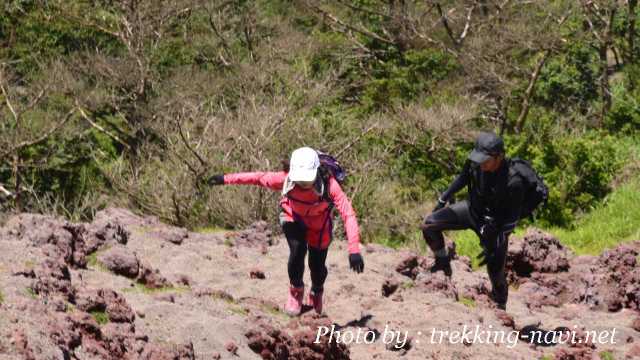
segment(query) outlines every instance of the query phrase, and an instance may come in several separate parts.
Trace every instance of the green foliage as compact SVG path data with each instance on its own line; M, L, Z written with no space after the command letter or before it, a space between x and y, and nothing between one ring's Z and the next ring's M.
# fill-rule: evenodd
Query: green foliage
M471 308L475 308L476 307L476 303L473 299L462 296L461 295L458 301L467 307Z
M453 58L443 51L430 49L410 50L402 54L398 58L385 62L373 71L373 80L368 83L363 91L362 102L365 108L373 110L388 107L399 102L405 102L416 99L420 95L429 92L431 87L458 68Z
M572 229L557 227L550 228L551 232L565 245L572 249L576 254L584 254L597 255L606 249L614 247L621 242L636 240L640 235L640 179L636 177L630 182L618 188L605 198L603 202L592 211L577 220Z
M353 0L350 4L369 11L358 11L341 3L321 3L322 8L360 31L351 30L288 0L233 1L207 8L194 6L176 16L164 17L161 25L153 18L163 11L152 1L140 7L141 23L132 30L133 49L128 49L120 38L108 33L122 28L119 5L113 2L8 0L0 8L0 61L9 64L11 92L20 106L29 102L26 93L37 93L52 71L50 61L70 67L69 85L46 95L47 99L22 115L33 139L80 101L99 126L123 139L132 150L78 117L72 119L73 126L21 151L25 208L31 211L42 209L29 202L36 196L61 204L53 209L87 220L103 203L94 200L102 194L186 226L241 226L258 218L272 218L277 194L255 189L218 190L212 197L202 196L191 188L192 171L183 164L200 165L177 132L174 120L181 114L187 141L217 171L277 168L281 156L302 143L340 152L351 174L346 189L359 215L364 238L395 247L410 244L425 246L417 226L436 194L444 190L458 172L472 147L471 136L476 129L498 127L490 118L489 101L481 101L462 127L446 128L448 114L405 119L414 113L471 98L491 99L493 89L504 87L507 120L513 120L529 79L527 68L536 59L531 50L539 44L520 46L516 38L509 38L503 63L487 62L509 71L487 67L488 75L473 66L494 55L472 46L483 40L474 29L457 50L447 51L433 44L450 42L439 20L429 19L426 4L410 3L415 14L424 12L425 18L414 31L426 31L429 41L396 23L386 4L372 0ZM598 58L581 16L573 14L559 30L564 45L557 44L540 75L524 132L506 137L509 153L532 161L551 187L551 200L540 214L540 225L561 226L568 232L575 223L588 229L580 220L583 213L598 212L627 156L640 125L640 66L622 63L611 76L613 103L601 130L593 130L593 115L600 107ZM475 258L480 249L475 234L463 231L457 238L459 253ZM625 55L626 9L622 9L614 24L614 44ZM529 15L526 21L551 17L572 4L562 1ZM146 94L137 93L138 59L149 69ZM534 31L501 21L499 30L531 39ZM14 178L7 160L0 169L0 183L11 185ZM1 130L16 131L9 109L1 108L6 121ZM361 131L376 122L376 130L363 137ZM123 179L125 191L114 186L112 179ZM98 266L96 254L90 255L90 266ZM522 8L507 8L515 17ZM216 29L211 27L208 9L212 14Z
M38 297L37 293L31 287L27 287L25 290L27 295L31 298L33 299L37 299Z
M140 282L134 282L131 287L122 289L123 292L129 292L127 293L135 292L142 293L147 295L151 295L160 293L173 292L179 293L182 292L187 292L191 289L187 286L172 286L154 287L150 287Z
M118 53L122 48L121 44L111 35L87 26L81 26L58 13L57 5L43 5L38 1L22 1L14 0L0 8L0 44L5 44L0 49L0 57L5 57L13 61L15 68L19 73L26 74L31 73L38 68L40 59L54 59L70 55L76 52L99 48L104 52L112 54Z
M543 177L550 191L548 204L536 214L543 224L569 226L575 218L576 213L590 211L610 190L610 183L627 159L629 142L623 143L620 139L601 131L590 131L580 135L565 134L567 135L543 136L538 139L506 136L507 150L513 155L530 161L534 167Z
M640 128L640 89L637 89L633 92L629 91L622 83L615 85L612 90L613 105L606 118L605 125L611 132L628 133L636 133Z
M155 68L162 74L166 73L170 69L174 69L186 65L190 65L194 63L198 54L198 52L196 48L187 45L183 39L179 38L173 38L161 43L153 53L152 61Z
M104 325L108 323L109 323L109 317L106 311L100 311L96 310L90 312L91 315L96 321L99 325Z
M550 59L543 68L536 84L535 100L540 104L564 112L569 111L573 108L584 112L591 101L595 100L598 95L597 86L598 70L596 53L586 43L576 42L568 45L568 51Z
M598 354L601 360L615 360L615 358L611 352L609 351L603 351Z
M450 232L452 233L448 234L454 237L456 249L456 253L461 256L467 256L471 261L472 268L476 269L480 268L479 264L480 260L476 258L482 251L478 237L474 231L470 230L464 230L462 231Z
M413 281L407 281L402 283L401 283L400 287L404 290L406 290L411 289L415 287L415 282Z

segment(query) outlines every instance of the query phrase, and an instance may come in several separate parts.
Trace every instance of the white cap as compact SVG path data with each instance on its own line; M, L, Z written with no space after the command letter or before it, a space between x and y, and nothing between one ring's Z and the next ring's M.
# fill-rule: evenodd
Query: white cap
M320 165L318 154L314 149L307 147L303 147L293 151L290 161L289 179L292 181L312 181L316 178L317 170Z

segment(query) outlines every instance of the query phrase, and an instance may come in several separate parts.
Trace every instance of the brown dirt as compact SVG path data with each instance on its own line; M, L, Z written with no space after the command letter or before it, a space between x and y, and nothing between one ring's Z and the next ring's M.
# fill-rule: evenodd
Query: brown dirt
M23 214L12 217L0 231L0 359L449 359L538 359L546 355L558 359L589 359L606 350L617 359L637 356L639 335L640 277L637 260L640 243L624 244L597 257L571 255L555 238L535 230L511 242L509 263L511 287L507 312L496 310L489 298L489 282L485 271L471 271L469 258L455 255L453 243L447 242L453 254L453 278L428 272L433 259L403 250L398 251L374 244L364 246L365 272L359 275L349 271L346 244L341 238L332 244L327 261L329 276L325 289L325 314L319 317L311 311L293 320L281 311L287 292L286 259L289 251L280 234L271 233L263 222L242 231L223 233L196 233L163 224L154 217L138 216L125 209L111 208L98 213L92 223L78 224L47 216ZM505 344L452 343L429 343L431 330L461 330L463 326L509 331L532 324L548 330L561 326L584 331L617 329L615 345L602 345L539 347L520 340L512 349ZM315 343L318 327L332 328L344 334L369 334L371 343L339 343L334 336L324 335ZM401 347L383 340L401 340L407 334Z

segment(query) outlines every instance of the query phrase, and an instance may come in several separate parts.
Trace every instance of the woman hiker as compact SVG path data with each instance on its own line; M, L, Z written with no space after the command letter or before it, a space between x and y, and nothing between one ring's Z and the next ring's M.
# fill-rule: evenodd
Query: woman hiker
M347 236L350 268L358 273L364 271L364 263L360 251L360 239L358 222L350 201L344 193L339 183L329 169L321 165L317 150L307 147L302 147L292 152L288 168L278 172L250 172L215 175L208 179L208 185L226 185L231 184L256 185L283 192L280 202L280 222L289 246L288 273L290 282L288 299L285 306L285 312L292 316L301 314L305 288L303 280L305 255L309 252L308 263L311 275L311 290L308 297L308 303L318 314L322 313L322 305L323 288L328 272L325 263L329 246L332 239L332 207L336 207L342 218Z

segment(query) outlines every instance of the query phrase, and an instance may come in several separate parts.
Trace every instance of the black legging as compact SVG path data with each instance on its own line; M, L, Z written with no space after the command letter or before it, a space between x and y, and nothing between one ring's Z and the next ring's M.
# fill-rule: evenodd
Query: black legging
M458 202L434 212L427 216L424 222L423 231L423 235L428 245L434 253L439 250L444 248L445 245L442 231L447 230L451 230L472 229L479 237L479 225L472 213L467 200ZM496 302L501 303L506 303L508 296L508 286L506 280L505 265L508 246L508 234L499 234L501 241L497 241L498 247L495 252L495 256L487 264L487 271L492 284L492 294Z
M323 286L327 276L328 271L325 265L328 249L323 250L309 247L305 238L305 232L304 225L298 222L284 222L282 228L290 249L290 253L288 261L288 273L291 285L297 287L304 286L303 278L304 272L304 262L307 250L309 251L309 258L308 263L311 274L312 287L312 291L319 292L323 290Z

